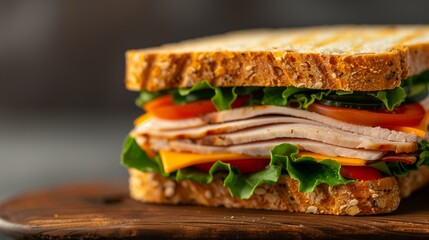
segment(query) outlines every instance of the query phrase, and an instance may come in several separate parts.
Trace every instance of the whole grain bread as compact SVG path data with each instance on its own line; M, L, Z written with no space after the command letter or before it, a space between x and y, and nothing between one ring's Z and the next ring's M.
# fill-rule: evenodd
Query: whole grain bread
M216 86L290 86L320 89L370 91L389 89L399 86L403 79L429 69L429 26L408 25L410 26L336 26L293 29L263 30L253 30L234 32L222 35L186 41L148 49L126 51L126 74L125 81L128 89L138 91L143 89L152 91L164 89L190 87L201 81L206 80Z
M246 200L232 197L228 191L223 185L222 177L218 177L210 184L202 184L188 180L176 181L162 177L159 173L143 172L130 168L130 193L132 198L143 202L165 204L193 204L217 207L263 209L320 214L349 215L365 215L387 213L394 211L399 205L401 199L406 197L429 181L429 169L422 166L419 170L411 172L408 176L399 178L391 177L385 177L377 180L367 181L362 181L331 187L325 184L320 185L311 193L302 193L298 191L298 181L283 175L275 185L262 185L257 188L251 198Z

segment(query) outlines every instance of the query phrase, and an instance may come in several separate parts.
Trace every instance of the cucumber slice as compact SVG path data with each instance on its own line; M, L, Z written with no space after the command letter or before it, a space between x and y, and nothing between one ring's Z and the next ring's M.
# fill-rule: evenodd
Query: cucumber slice
M330 95L326 96L321 100L319 102L325 105L346 108L362 109L369 110L381 110L385 109L385 105L380 100L375 97L362 93L356 92L356 93L344 95Z
M320 103L325 105L330 106L345 108L349 108L367 110L381 110L385 109L385 105L382 103L365 103L347 102L333 101L331 100L323 99L319 101Z
M357 103L368 104L382 104L379 99L376 98L376 97L361 93L356 92L356 93L344 95L334 95L336 94L325 96L324 98L325 100L329 100L337 102Z

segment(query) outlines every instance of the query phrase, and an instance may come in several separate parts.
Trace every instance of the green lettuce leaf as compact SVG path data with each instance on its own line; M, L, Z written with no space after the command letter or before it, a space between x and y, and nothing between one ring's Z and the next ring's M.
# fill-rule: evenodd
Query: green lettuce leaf
M241 174L236 167L231 167L230 164L217 161L210 169L208 173L207 173L191 168L182 169L177 171L176 180L184 180L186 179L202 183L211 183L216 175L217 174L225 174L226 176L224 184L228 189L231 195L243 199L247 199L251 197L255 189L260 185L265 183L272 185L276 183L281 174L281 167L277 166L269 166L265 169L251 174Z
M236 87L236 89L235 90L238 95L250 95L258 92L263 89L263 87L259 87L250 86L246 87Z
M384 91L379 91L375 93L368 93L368 95L376 97L378 99L383 102L385 106L389 111L393 111L394 108L398 106L403 102L404 102L407 95L402 87L398 87L393 89Z
M202 100L209 99L213 96L213 91L210 89L200 89L202 90L197 90L188 94L184 95L181 95L178 90L172 91L172 93L173 99L175 104L185 104L191 102Z
M151 159L146 153L146 152L139 147L135 139L128 135L127 135L123 145L123 148L121 154L121 163L124 167L129 168L133 168L139 170L143 172L156 172L160 174L165 177L174 177L176 174L165 173L163 166L160 156L158 155Z
M204 99L211 99L217 110L219 111L231 109L232 103L236 100L239 95L251 95L257 91L261 90L261 87L217 87L212 85L206 80L195 85L191 88L187 88L177 89L173 94L176 103L182 104L193 101ZM253 98L250 101L254 104L257 100Z
M162 164L151 159L138 145L135 139L128 135L127 135L123 145L123 148L121 154L121 164L128 168L134 168L144 172L148 171L157 172L161 172L162 168Z
M262 105L272 105L283 106L287 105L288 102L287 101L288 99L283 97L282 95L285 90L285 88L279 87L265 87L263 90L264 94L262 100Z
M392 174L389 168L386 163L386 162L381 161L377 161L377 162L371 164L370 166L377 169L384 174L388 176L391 176Z
M280 163L286 170L292 178L299 181L299 191L305 193L312 192L317 185L324 183L334 186L341 184L346 184L350 182L354 182L354 180L347 179L341 176L340 171L341 166L338 162L328 159L317 161L311 157L305 157L295 158L299 152L297 147L287 143L278 145L271 150L271 164L276 164Z
M264 105L269 105L286 106L291 103L296 103L297 107L302 109L306 109L317 100L321 100L325 96L329 95L331 91L320 91L312 89L302 88L298 88L291 86L287 87L265 87L263 90L264 96L263 94L262 103Z
M215 106L218 111L226 110L231 108L231 104L236 100L237 96L236 92L235 91L236 87L217 87L213 86L207 81L202 81L191 88L187 88L177 89L177 93L181 96L186 96L194 92L198 91L211 89L212 91L212 95L211 100Z

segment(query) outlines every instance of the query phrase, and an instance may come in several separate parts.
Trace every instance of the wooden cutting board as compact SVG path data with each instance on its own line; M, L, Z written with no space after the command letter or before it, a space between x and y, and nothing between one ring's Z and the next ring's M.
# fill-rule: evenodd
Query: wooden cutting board
M87 183L64 186L26 194L12 198L0 205L0 230L12 237L29 239L76 238L157 238L161 239L170 238L192 238L196 239L207 238L215 239L226 238L276 239L281 238L311 238L315 239L328 238L334 239L370 237L384 239L402 239L410 237L429 238L429 188L423 189L401 203L401 207L393 214L378 216L369 216L353 217L288 213L271 211L211 208L192 206L165 206L139 203L132 200L128 197L126 182L101 183Z

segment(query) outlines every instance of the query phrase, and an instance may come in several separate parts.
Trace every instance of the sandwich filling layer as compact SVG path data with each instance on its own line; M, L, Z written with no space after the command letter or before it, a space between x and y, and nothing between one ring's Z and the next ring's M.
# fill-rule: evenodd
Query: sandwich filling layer
M320 90L290 87L215 87L206 82L202 82L189 89L174 89L155 92L142 91L136 103L145 110L145 114L136 119L134 128L126 139L122 155L122 165L144 171L156 171L166 177L178 180L188 179L204 183L210 183L215 175L226 175L224 182L234 197L249 198L257 186L263 183L274 184L282 174L287 174L299 181L299 191L310 192L318 185L324 183L333 186L361 180L372 180L387 176L405 176L410 171L429 165L429 146L425 140L428 118L424 105L428 98L429 71L419 75L403 81L402 86L389 90L373 92L361 92Z

